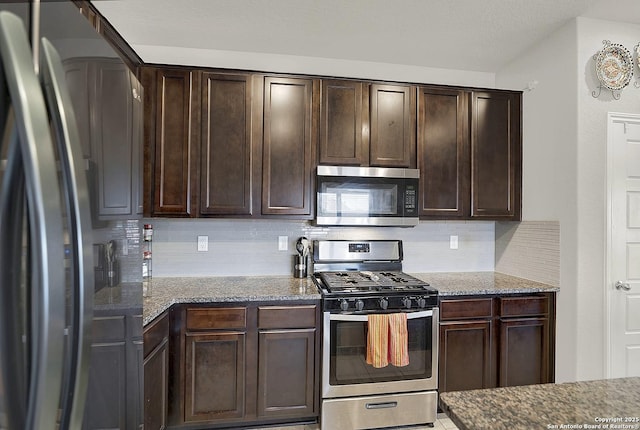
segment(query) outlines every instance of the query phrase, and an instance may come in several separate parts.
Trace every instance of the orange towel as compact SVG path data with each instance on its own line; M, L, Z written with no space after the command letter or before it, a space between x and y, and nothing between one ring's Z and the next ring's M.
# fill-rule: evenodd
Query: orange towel
M400 367L409 365L407 322L406 313L398 313L396 314L368 314L368 326L367 349L366 362L376 368L386 367L390 363L395 366Z
M399 367L407 366L409 364L408 343L407 318L406 313L398 313L388 315L389 327L389 352L388 350L389 362L393 365Z
M386 367L388 364L388 355L389 321L386 314L368 314L368 321L367 352L366 362L376 368Z

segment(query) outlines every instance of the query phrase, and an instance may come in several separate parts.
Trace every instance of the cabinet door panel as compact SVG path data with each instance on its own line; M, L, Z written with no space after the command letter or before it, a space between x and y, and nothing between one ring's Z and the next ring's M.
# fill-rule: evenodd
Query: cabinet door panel
M500 365L499 386L506 386L527 385L551 382L549 374L549 322L547 318L530 318L527 319L504 320L500 322Z
M158 70L157 75L155 151L154 194L153 215L188 215L192 212L190 208L191 194L191 163L190 159L191 141L190 111L192 99L191 87L192 75L189 71L173 70Z
M415 166L415 93L411 86L391 85L371 85L370 146L370 165L386 167L410 167Z
M313 415L315 411L314 404L315 350L315 329L300 329L302 330L265 331L259 333L258 406L258 415L263 417L294 416L302 417Z
M265 77L264 98L263 174L262 199L262 214L286 214L311 215L312 170L313 134L312 130L313 92L313 81L309 79L277 78Z
M439 392L487 388L494 387L495 361L492 340L492 321L474 321L465 323L453 322L440 324L439 384Z
M90 90L89 83L92 78L89 76L90 72L90 63L87 59L81 58L71 58L63 61L65 72L66 81L68 85L77 125L84 159L92 159L91 146L91 135L90 126L91 120L89 116L91 111L90 106Z
M520 113L520 98L514 94L473 92L472 97L472 133L471 144L472 200L471 217L477 217L519 219L520 215L521 162Z
M251 75L223 75L211 73L204 73L202 79L202 125L200 213L206 215L251 215Z
M122 62L104 62L96 63L95 100L101 101L94 106L95 117L92 123L92 151L97 165L98 203L98 214L103 215L131 215L136 213L134 193L137 188L138 181L133 178L133 168L139 161L139 146L133 144L138 128L134 129L133 118L134 100L132 96L131 73Z
M246 335L242 333L223 332L193 335L186 335L185 421L217 420L241 418L244 414L245 380L245 351Z
M467 133L466 98L464 91L446 90L422 87L418 94L419 117L418 124L418 167L421 171L420 180L420 216L443 218L454 218L468 216L470 195L469 184L468 143Z
M144 429L159 430L166 428L167 422L168 378L168 361L169 357L168 342L168 338L166 338L144 359Z
M364 145L363 132L363 82L351 81L323 80L322 85L322 98L320 126L320 163L334 165L368 165L368 154Z

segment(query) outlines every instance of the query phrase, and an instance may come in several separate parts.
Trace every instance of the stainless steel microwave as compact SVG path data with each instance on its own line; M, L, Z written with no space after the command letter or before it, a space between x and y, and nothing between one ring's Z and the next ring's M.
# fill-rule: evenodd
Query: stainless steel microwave
M414 226L418 224L418 195L419 169L338 166L317 166L317 192L316 225L356 226Z

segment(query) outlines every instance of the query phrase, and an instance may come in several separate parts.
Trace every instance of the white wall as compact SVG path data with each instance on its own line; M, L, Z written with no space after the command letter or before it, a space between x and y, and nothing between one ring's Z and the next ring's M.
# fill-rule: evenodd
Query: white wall
M577 377L575 365L577 360L576 336L577 332L577 308L575 298L578 293L577 268L575 263L577 206L575 192L577 180L576 148L577 144L577 95L575 67L577 60L577 23L571 22L534 47L530 49L496 75L496 86L522 90L530 82L539 81L534 90L523 92L523 220L534 221L560 221L560 291L558 295L556 357L556 381L574 381Z
M631 51L640 40L640 26L616 22L577 18L578 40L577 85L578 91L578 145L577 149L578 171L577 201L578 205L577 234L577 260L579 293L577 297L578 311L578 330L577 335L578 357L577 366L579 379L602 378L605 374L604 352L607 346L605 342L605 287L606 174L607 112L640 113L640 89L634 88L633 83L622 91L620 100L615 100L605 91L597 98L592 97L592 92L597 86L593 57L602 47L602 41L606 39L621 44Z
M602 39L622 44L631 50L640 38L640 26L578 17L496 74L497 87L524 88L528 82L539 80L537 88L524 94L523 155L523 220L560 220L561 263L560 290L558 300L557 355L556 371L557 381L597 379L605 376L605 327L604 290L606 126L606 112L640 112L640 91L631 85L624 90L620 100L613 100L610 94L604 93L597 99L590 94L597 86L592 56L602 48Z
M295 242L301 235L311 239L402 239L405 255L403 270L410 273L441 271L492 271L494 267L494 222L481 221L471 222L423 222L412 228L388 228L346 227L336 228L314 227L307 222L279 220L174 220L153 218L145 221L154 225L153 254L153 276L240 276L263 275L292 275L292 257L295 253ZM209 235L209 252L196 252L197 235ZM281 235L289 237L288 251L278 251L278 239ZM449 235L459 235L459 248L454 250L449 249Z
M422 67L406 65L314 57L243 52L148 45L133 45L132 47L147 63L170 64L181 65L288 73L393 81L483 87L492 89L495 85L495 74L493 73Z

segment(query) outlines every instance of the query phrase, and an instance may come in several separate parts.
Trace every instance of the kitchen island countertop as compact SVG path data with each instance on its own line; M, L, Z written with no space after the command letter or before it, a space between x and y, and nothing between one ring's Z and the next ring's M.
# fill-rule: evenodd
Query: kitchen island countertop
M554 429L640 429L640 377L626 378L557 384L546 384L444 393L440 394L440 405L443 410L461 430L531 430Z

